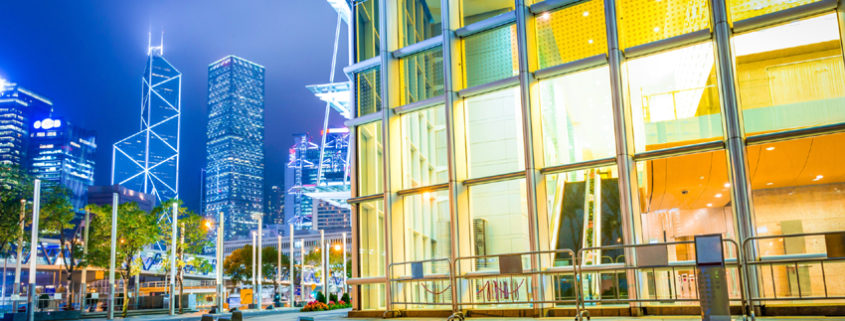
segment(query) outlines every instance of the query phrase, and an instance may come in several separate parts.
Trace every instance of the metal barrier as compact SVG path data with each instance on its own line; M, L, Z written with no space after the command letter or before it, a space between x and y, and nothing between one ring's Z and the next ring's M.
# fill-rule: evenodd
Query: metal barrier
M845 290L839 289L837 294L832 294L828 287L829 279L829 273L826 269L826 262L829 270L833 264L839 265L840 270L832 275L838 278L835 284L845 284L841 276L845 274L845 231L805 233L749 237L743 243L746 275L751 275L751 267L756 267L755 272L758 276L757 295L749 295L747 302L751 309L755 302L760 303L768 301L840 300L845 298ZM825 253L761 255L760 241L776 239L779 244L770 244L772 248L782 247L784 252L789 251L788 247L799 249L805 248L807 244L803 237L824 237L824 247ZM757 242L757 247L747 247L753 242ZM813 265L818 265L818 270L813 274ZM793 242L787 240L795 238L803 238ZM770 282L764 282L766 274ZM810 243L819 246L818 242ZM779 284L783 280L787 284Z
M696 265L694 261L688 261L668 262L668 251L670 246L695 246L693 241L672 242L644 244L618 245L583 248L577 252L580 295L580 306L579 315L589 318L589 313L586 309L586 304L614 303L683 302L698 302L697 275ZM639 272L643 270L651 274L649 288L637 285L633 288L650 290L654 292L654 297L642 298L638 295L633 298L626 298L621 295L620 274L625 274L627 279L629 271ZM591 265L584 265L584 254L588 252L602 252L612 250L620 250L636 253L636 265L630 265L625 262L618 262L621 256L607 264L602 263ZM726 267L733 266L736 270L738 293L738 298L734 297L729 300L739 302L742 308L744 317L748 315L746 307L746 295L743 278L740 249L738 244L733 240L725 238L722 242L732 244L736 252L736 259L725 259ZM658 297L658 287L665 289L669 296ZM658 283L658 273L667 272L667 277ZM614 290L606 296L608 280L613 282L609 288ZM639 283L640 276L634 276L634 281ZM612 278L603 279L603 275L612 275ZM678 273L679 270L691 271L687 273ZM723 251L727 252L727 246Z
M569 249L537 251L496 255L485 255L461 257L455 258L452 262L455 313L462 319L461 308L467 306L489 305L494 306L523 305L534 308L538 304L575 304L576 314L580 315L580 309L578 305L579 292L575 262L575 252ZM557 255L567 255L569 266L553 266L545 269L523 268L524 259L537 262L549 261L553 262ZM470 264L472 271L465 273L460 273L460 267ZM548 296L545 292L546 284L552 284L553 292Z
M391 295L384 314L385 317L396 311L391 308L395 305L416 306L449 306L453 313L457 311L454 298L455 294L453 283L453 267L449 258L402 262L395 262L388 265L387 274L387 281ZM426 264L430 267L429 271L434 271L438 263L445 265L447 269L447 274L441 273L426 272ZM401 268L405 273L394 273L394 268ZM402 299L399 301L394 301L397 297Z

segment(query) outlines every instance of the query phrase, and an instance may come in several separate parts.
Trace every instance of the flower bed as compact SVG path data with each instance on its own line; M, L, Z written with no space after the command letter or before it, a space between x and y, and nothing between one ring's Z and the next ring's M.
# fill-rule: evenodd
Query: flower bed
M328 305L322 302L316 301L312 301L305 305L300 311L302 312L323 311L339 309L347 308L351 307L351 304L341 300L340 302L329 301Z

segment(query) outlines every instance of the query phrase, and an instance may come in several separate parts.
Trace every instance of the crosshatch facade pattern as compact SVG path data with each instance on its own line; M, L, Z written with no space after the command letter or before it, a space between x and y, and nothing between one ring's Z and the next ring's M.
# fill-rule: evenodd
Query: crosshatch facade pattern
M692 241L695 235L717 234L737 242L775 235L808 234L749 242L756 259L825 256L825 233L845 231L845 115L845 65L842 52L843 8L834 0L570 0L362 0L354 3L356 63L345 69L356 84L353 97L358 113L347 123L356 139L353 150L353 302L355 311L440 309L444 306L389 303L430 301L436 290L416 292L397 288L387 280L412 273L403 263L591 247ZM581 292L587 299L638 298L640 306L698 304L695 269L677 267L670 270L587 275ZM827 298L815 302L845 302L845 264L755 265L747 283L758 298L778 298L779 302L808 297ZM580 265L622 264L633 260L620 249L585 255ZM557 255L545 260L523 260L523 268L537 271L574 265L572 259ZM669 246L669 263L695 262L695 254L691 246ZM573 296L572 279L545 283L555 297ZM494 257L459 266L465 272L496 271ZM730 298L740 298L740 275L735 266L727 271ZM449 273L448 264L425 264L425 274ZM455 295L483 302L487 299L477 289ZM727 260L739 261L735 250L727 252ZM478 309L504 307L479 304Z

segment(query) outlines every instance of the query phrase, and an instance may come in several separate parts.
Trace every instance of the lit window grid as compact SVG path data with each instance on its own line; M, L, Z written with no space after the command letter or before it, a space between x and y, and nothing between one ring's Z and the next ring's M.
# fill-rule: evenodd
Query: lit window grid
M698 28L695 26L702 25L707 28L709 28L709 22L705 23L708 20L694 19L688 23L684 23L681 27L675 26L669 31L664 32L662 36L657 36L647 40L645 43L639 43L636 45L646 44L650 42L663 40L668 38L687 33L696 32L694 31L702 30L702 28ZM693 16L699 17L701 13L700 10L693 10ZM706 8L706 3L704 3L705 8L703 14L705 15L702 17L707 17L709 8ZM625 139L618 139L616 144L624 144ZM523 55L525 50L519 50L513 52ZM463 185L463 184L459 178L454 184ZM456 199L457 202L461 202L462 197L458 196ZM457 62L452 66L460 66L462 62ZM391 129L387 128L387 133L384 133L387 137L390 130ZM706 150L711 147L702 147L701 146L702 150ZM465 209L465 204L463 208L459 203L458 208ZM457 57L454 52L450 55L453 57ZM447 37L444 41L448 41L452 40ZM461 101L455 101L455 104L459 104ZM460 154L455 156L456 159L460 157ZM455 127L453 120L453 124L450 124L450 126ZM445 68L450 71L450 66ZM630 97L624 97L624 99L628 99ZM461 166L463 165L457 164L455 166ZM535 44L529 44L530 47ZM538 134L534 133L532 134L536 136ZM729 183L733 185L735 183L731 182ZM530 19L528 23L532 23ZM450 74L447 70L446 74ZM700 6L696 8L701 9ZM458 223L460 225L460 218ZM454 105L456 106L455 109L459 105ZM616 31L620 33L622 31ZM458 48L462 48L459 45ZM624 58L622 63L624 64ZM391 117L397 117L396 115ZM459 143L455 145L461 145ZM691 149L695 151L695 148ZM670 156L672 154L666 154ZM613 166L613 163L609 164ZM632 176L636 176L633 173ZM466 203L466 200L462 201ZM469 85L465 87L470 87ZM532 90L532 95L534 94ZM452 107L448 109L453 109ZM464 213L460 215L465 215ZM535 130L537 129L535 126ZM632 148L632 146L628 148ZM535 158L537 157L535 154ZM538 202L540 201L542 200L538 200ZM718 57L717 60L718 63ZM457 49L460 50L462 49ZM464 58L466 57L461 57ZM389 122L392 123L394 122ZM394 126L389 126L392 127Z
M403 105L412 103L443 95L444 91L442 58L442 48L439 47L401 58L399 61L401 75L401 92L399 104Z
M578 60L607 52L607 46L603 0L590 0L571 6L543 13L535 17L536 25L537 49L540 69Z

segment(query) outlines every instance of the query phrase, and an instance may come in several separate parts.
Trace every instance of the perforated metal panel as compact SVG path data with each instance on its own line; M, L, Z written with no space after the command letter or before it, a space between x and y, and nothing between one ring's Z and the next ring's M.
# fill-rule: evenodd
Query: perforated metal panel
M603 0L590 0L577 5L550 12L542 13L536 16L536 21L539 62L539 68L549 67L604 53L607 51L606 33Z
M467 37L464 41L465 83L467 88L514 76L518 73L518 67L516 33L516 25L511 25L487 31Z
M693 32L709 28L709 9L706 0L626 0L617 2L618 20L620 36L620 47L628 48Z
M434 49L429 50L406 57L400 60L403 81L402 85L403 95L400 105L408 104L444 94L443 77L443 65L442 46Z
M795 7L820 1L820 0L743 0L727 0L728 4L728 13L731 22L742 20Z
M379 66L359 72L355 75L356 81L356 87L358 111L358 117L381 111L381 101L380 86L381 76Z

